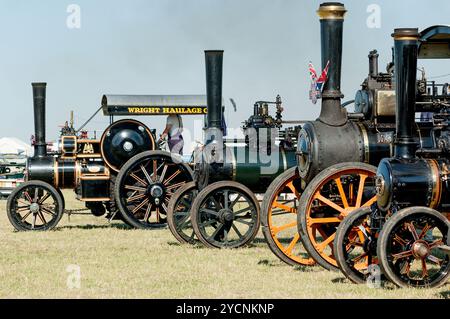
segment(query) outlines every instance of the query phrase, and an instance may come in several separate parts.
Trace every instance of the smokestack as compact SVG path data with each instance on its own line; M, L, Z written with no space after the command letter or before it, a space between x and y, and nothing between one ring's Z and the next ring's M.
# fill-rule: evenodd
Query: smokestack
M379 55L377 52L377 50L373 50L372 52L371 50L368 56L369 60L369 76L374 77L376 77L378 74L378 59Z
M208 112L207 117L207 142L213 139L218 139L219 130L221 133L222 113L222 79L223 57L223 50L209 50L205 52L206 74L207 104L207 108Z
M46 83L32 83L33 92L34 110L35 139L35 143L34 147L35 149L34 153L34 157L42 157L47 155L45 129L45 118L46 112L45 108L46 98Z
M415 118L416 79L417 68L418 46L419 33L417 28L403 28L399 29L395 29L392 35L394 39L394 58L396 93L396 132L394 156L407 159L415 156L417 145L413 137Z
M342 50L343 28L344 16L346 12L344 4L335 2L328 2L320 5L317 13L320 19L321 29L321 41L322 63L322 69L324 69L329 61L328 81L324 84L322 95L322 105L319 120L329 125L338 126L345 124L347 120L346 110L341 107L341 99L343 96L340 90L341 74Z

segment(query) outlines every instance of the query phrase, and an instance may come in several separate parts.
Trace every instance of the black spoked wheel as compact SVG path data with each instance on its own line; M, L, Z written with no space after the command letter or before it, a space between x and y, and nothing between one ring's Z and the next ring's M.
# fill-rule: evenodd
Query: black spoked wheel
M370 218L371 211L370 207L363 207L356 210L346 217L339 226L336 232L336 237L334 243L334 253L338 266L346 277L353 282L359 284L366 283L370 273L370 266L379 264L376 255L376 236L373 232L370 225Z
M236 248L244 246L250 243L254 238L258 231L260 223L260 213L259 204L254 194L246 187L241 184L230 181L222 181L210 185L203 189L194 200L191 210L191 217L194 230L196 235L201 242L208 247L213 248Z
M181 187L177 191L172 197L169 202L167 220L170 230L176 239L181 243L186 243L193 244L197 242L192 225L190 211L195 197L197 196L198 192L195 182L190 182Z
M22 184L13 191L8 198L7 205L7 215L14 228L19 231L47 231L53 229L61 219L64 212L64 203L63 198L59 191L49 184L41 181L30 181Z
M166 226L168 206L171 196L181 187L193 180L192 171L178 156L162 151L148 151L137 155L129 160L121 169L117 177L114 193L118 208L123 218L130 226L141 229L161 228Z
M411 207L402 210L392 216L385 224L380 233L377 246L377 252L379 259L381 268L386 277L395 284L400 287L430 287L428 288L438 287L445 284L450 274L450 258L441 247L445 245L448 241L448 234L450 226L450 222L440 213L430 208L424 207Z

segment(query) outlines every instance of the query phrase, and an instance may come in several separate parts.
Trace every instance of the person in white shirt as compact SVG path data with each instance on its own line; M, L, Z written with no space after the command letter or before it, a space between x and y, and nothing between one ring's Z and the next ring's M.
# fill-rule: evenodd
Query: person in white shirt
M161 135L161 140L167 137L168 143L169 148L171 153L177 153L183 156L183 151L184 141L182 136L183 126L182 119L179 114L172 114L167 117L166 125L165 129Z

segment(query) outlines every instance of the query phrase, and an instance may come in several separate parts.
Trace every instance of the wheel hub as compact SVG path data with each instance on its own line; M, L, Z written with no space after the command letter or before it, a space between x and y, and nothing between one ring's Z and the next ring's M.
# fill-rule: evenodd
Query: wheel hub
M161 197L162 199L164 195L164 189L162 185L156 184L152 184L154 185L150 185L148 192L149 195L153 200L156 205L160 205L161 201Z
M35 213L39 212L40 206L39 208L39 204L35 203L32 203L29 207L30 211L34 214L37 214Z
M430 250L428 244L424 241L416 241L412 246L412 252L414 257L418 259L424 259L430 255Z
M232 211L229 209L223 209L219 211L219 215L221 223L222 222L232 222L234 220L234 216L233 211Z

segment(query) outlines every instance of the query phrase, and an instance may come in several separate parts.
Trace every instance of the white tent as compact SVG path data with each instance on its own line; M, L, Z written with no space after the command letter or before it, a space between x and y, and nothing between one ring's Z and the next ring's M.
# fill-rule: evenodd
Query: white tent
M23 155L32 156L33 154L33 148L28 144L16 138L12 137L3 137L5 138L0 138L0 154L12 154Z

